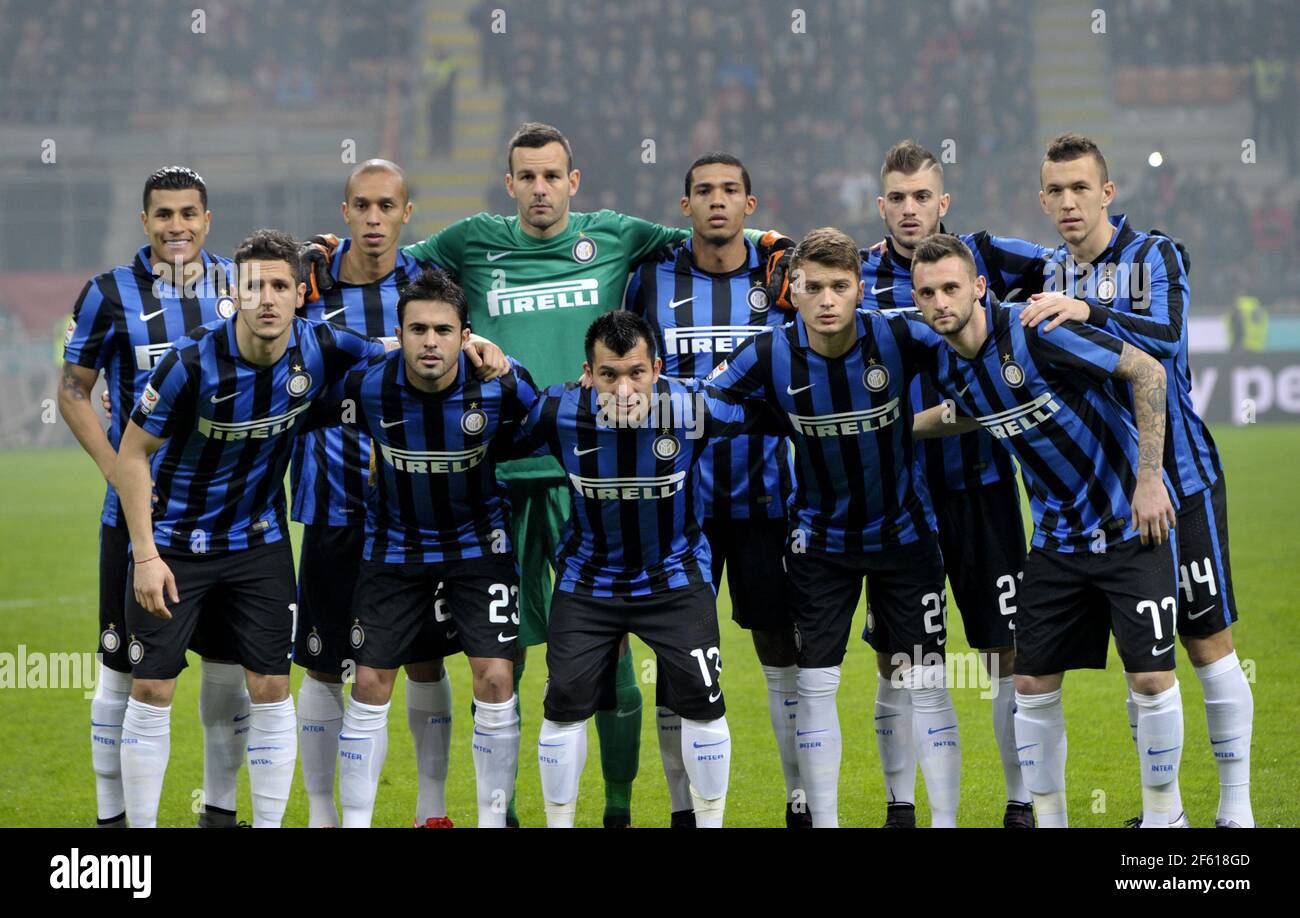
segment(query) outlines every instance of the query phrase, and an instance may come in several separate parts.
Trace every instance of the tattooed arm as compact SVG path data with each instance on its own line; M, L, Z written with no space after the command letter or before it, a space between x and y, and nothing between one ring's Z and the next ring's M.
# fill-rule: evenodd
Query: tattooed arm
M84 450L96 463L106 481L113 485L116 454L94 411L91 395L99 374L99 370L64 362L58 398L60 411L65 421Z
M1167 413L1166 396L1167 379L1163 365L1148 354L1126 343L1122 348L1112 376L1130 383L1132 390L1132 399L1139 440L1137 483L1132 500L1133 528L1139 530L1143 544L1152 539L1157 545L1165 542L1176 522L1176 515L1164 484L1162 475Z

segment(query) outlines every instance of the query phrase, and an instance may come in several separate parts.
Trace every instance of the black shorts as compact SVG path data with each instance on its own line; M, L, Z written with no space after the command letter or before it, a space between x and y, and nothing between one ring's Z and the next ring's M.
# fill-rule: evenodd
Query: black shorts
M865 575L868 592L866 627L863 637L877 652L904 653L918 663L929 654L942 655L946 639L946 591L942 560L936 542L926 533L917 543L886 551L851 555L809 551L785 553L785 562L795 600L792 605L796 629L797 665L802 668L836 667L842 663Z
M394 669L403 664L448 656L463 650L467 656L514 659L519 627L518 600L519 576L513 555L499 555L448 562L396 564L372 561L361 561L353 616L349 628L350 645L358 663L375 669Z
M935 491L934 507L939 526L938 536L944 565L969 645L977 649L1013 647L1017 589L1026 554L1025 536L1017 481L1013 478L984 487L953 491Z
M1175 663L1176 543L1143 546L1136 536L1101 553L1086 551L1068 553L1033 548L1026 560L1016 623L1015 674L1041 676L1077 669L1104 669L1112 631L1126 673L1174 670Z
M310 670L327 674L342 673L352 656L349 634L353 616L353 599L365 542L364 526L305 525L301 544L298 580L298 626L294 649L294 662Z
M1226 485L1221 476L1211 488L1183 500L1177 519L1176 537L1179 555L1179 581L1177 631L1182 637L1206 637L1227 628L1238 619L1233 590L1229 554Z
M702 528L712 556L712 576L715 594L720 585L725 564L734 622L745 630L787 631L793 626L790 608L792 600L782 561L788 530L787 519L735 519L711 518L704 521Z
M547 649L548 680L544 698L545 717L558 723L585 720L597 711L615 708L614 677L620 643L625 634L634 634L648 645L658 658L657 689L661 703L687 719L709 721L725 715L725 705L719 680L722 665L715 593L709 583L700 583L647 596L601 598L556 590L552 596Z
M175 679L186 666L186 647L216 659L231 659L253 672L268 675L288 675L297 615L292 552L288 539L244 550L204 555L163 551L162 556L174 576L180 601L168 607L173 617L167 621L151 615L138 604L131 590L127 595L128 658L135 679ZM210 652L229 635L232 653L218 655Z

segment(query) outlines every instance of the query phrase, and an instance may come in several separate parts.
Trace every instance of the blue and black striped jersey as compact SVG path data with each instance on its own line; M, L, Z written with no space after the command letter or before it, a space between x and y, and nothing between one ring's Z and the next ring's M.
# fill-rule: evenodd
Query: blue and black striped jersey
M1186 325L1190 296L1187 274L1174 243L1166 237L1133 231L1122 214L1109 218L1116 230L1108 247L1090 266L1075 263L1064 245L1055 252L1047 270L1045 287L1087 302L1092 308L1088 323L1106 331L1161 360L1167 375L1167 431L1163 463L1177 493L1186 498L1212 486L1223 475L1217 448L1206 425L1196 413L1192 401ZM1115 387L1119 399L1131 409L1131 388L1119 383Z
M479 382L464 354L460 354L456 381L441 393L425 393L409 384L401 351L393 351L350 374L336 392L342 392L341 406L355 406L355 423L374 445L377 477L366 503L364 559L388 563L431 563L513 553L509 532L509 506L503 485L496 480L496 450L491 449L494 438L516 439L521 425L538 396L527 370L511 359L512 372L492 382Z
M1015 470L1008 455L995 447L987 432L975 431L966 434L925 440L917 451L920 475L931 494L981 487L1014 478ZM1042 289L1043 269L1053 250L1025 240L997 236L981 231L958 235L973 253L978 273L986 277L990 291L1000 300L1021 300ZM882 309L913 309L910 259L897 252L890 238L883 251L862 250L862 276L864 283L864 307ZM941 401L928 375L920 374L913 383L912 396L916 411L934 406Z
M976 357L968 361L946 344L938 359L936 385L944 396L953 400L961 413L974 417L998 444L1016 456L1026 479L1035 527L1032 542L1034 547L1063 552L1094 550L1098 544L1122 542L1139 534L1129 527L1132 517L1130 500L1137 483L1138 435L1129 412L1118 400L1109 382L1124 345L1118 338L1083 323L1068 321L1049 332L1022 326L1018 317L1027 304L984 305L990 335Z
M913 486L911 377L931 367L940 339L923 326L918 326L901 315L858 309L855 315L858 339L846 355L826 359L811 349L802 317L773 332L752 337L724 364L710 383L734 399L762 398L771 408L781 429L795 444L795 490L788 508L792 527L802 531L806 549L839 554L875 552L914 543L936 527L933 515ZM933 338L927 343L917 339L928 334Z
M336 526L361 525L365 517L365 496L370 446L367 434L355 424L314 430L294 442L290 476L292 491L292 520L306 524ZM343 239L336 250L330 266L336 285L319 299L304 305L305 318L334 322L372 338L391 338L398 323L396 306L401 290L431 264L420 262L399 250L394 271L373 283L361 285L345 283L340 277L343 254L350 248L351 239Z
M286 353L270 367L257 367L240 357L235 335L236 318L202 325L180 340L159 362L132 415L132 421L154 436L167 439L154 458L156 504L153 512L154 536L159 547L202 553L234 551L285 539L288 531L283 482L294 436L303 431L309 409L322 392L372 357L383 353L383 344L331 323L294 318Z
M232 316L235 311L230 260L201 251L203 275L179 290L154 274L150 258L151 246L143 246L131 263L93 277L84 287L75 306L73 318L65 336L64 358L68 363L104 371L113 417L107 433L110 444L117 450L124 428L156 365L175 342L193 328L216 319ZM113 526L125 523L115 489L109 485L101 514L102 523Z
M703 538L697 462L714 438L745 434L757 421L763 406L737 404L723 400L699 382L660 376L655 385L652 410L643 426L615 426L602 407L597 391L568 384L548 387L530 411L516 455L545 450L559 460L569 483L571 512L556 556L559 590L600 597L641 596L711 581L711 558L707 541Z
M790 318L779 309L770 308L764 286L764 267L753 244L746 241L747 263L730 274L711 274L696 266L690 239L681 243L670 256L641 264L633 275L625 297L626 308L646 318L654 330L665 373L675 378L704 378L746 338L764 328L778 327ZM791 489L793 472L789 442L781 438L755 434L716 441L700 458L699 469L704 518L782 518Z

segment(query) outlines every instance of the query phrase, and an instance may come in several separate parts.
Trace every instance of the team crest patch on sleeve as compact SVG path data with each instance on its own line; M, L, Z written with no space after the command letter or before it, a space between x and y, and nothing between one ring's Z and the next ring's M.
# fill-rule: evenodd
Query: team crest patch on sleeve
M1005 382L1012 388L1019 388L1024 382L1025 377L1023 369L1018 363L1012 360L1005 363L1001 369L1001 374Z
M706 382L712 380L726 372L729 364L727 360L722 360L705 378Z
M63 342L66 348L71 342L75 334L76 328L76 323L75 318L69 318L65 332Z
M886 367L879 365L872 365L864 372L863 381L864 385L869 391L876 392L882 391L888 387L890 380L890 373Z
M586 264L592 261L596 257L597 251L597 247L595 242L592 238L585 236L581 236L574 244L572 250L572 256L575 261L582 264Z
M139 408L142 413L147 416L152 412L159 402L159 393L153 388L151 384L147 384L142 394L139 404Z

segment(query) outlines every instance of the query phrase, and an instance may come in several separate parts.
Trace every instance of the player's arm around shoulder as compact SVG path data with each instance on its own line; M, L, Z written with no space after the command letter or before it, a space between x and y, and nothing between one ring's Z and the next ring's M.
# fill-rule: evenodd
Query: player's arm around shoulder
M1163 478L1167 378L1164 367L1160 362L1132 345L1124 343L1113 371L1114 377L1128 382L1132 387L1134 414L1139 437L1137 483L1132 500L1133 528L1139 531L1143 545L1152 540L1158 545L1168 540L1169 532L1176 524L1176 515Z

